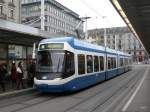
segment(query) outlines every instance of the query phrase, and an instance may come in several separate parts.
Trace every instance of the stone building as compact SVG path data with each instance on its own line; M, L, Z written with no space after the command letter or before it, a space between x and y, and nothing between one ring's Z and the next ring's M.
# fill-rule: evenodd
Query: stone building
M45 12L45 30L49 32L54 34L54 33L58 34L67 35L76 35L75 31L74 31L78 24L80 23L81 19L80 20L79 15L74 12L66 7L57 2L58 1L52 0L45 0L45 6L44 4ZM40 18L41 14L41 0L22 0L22 23L27 23L27 24L37 28L40 28L41 26L40 19L36 21L37 20L36 19ZM79 24L79 29L82 33L83 31L83 24L82 22L80 26ZM33 25L32 21L35 20L36 22ZM30 22L31 20L31 24Z
M20 17L21 17L20 14L20 9L21 5L20 0L0 0L0 19L8 20L9 21L19 23L21 22Z
M116 49L133 55L133 61L136 62L142 62L146 59L147 59L146 53L145 52L143 47L142 49L142 46L138 40L130 31L127 27L114 27L112 28L101 29L97 29L89 30L88 32L89 36L88 34L88 41L92 43L96 43L96 44L104 46L104 31L106 36L107 42L107 47L114 49L116 45Z

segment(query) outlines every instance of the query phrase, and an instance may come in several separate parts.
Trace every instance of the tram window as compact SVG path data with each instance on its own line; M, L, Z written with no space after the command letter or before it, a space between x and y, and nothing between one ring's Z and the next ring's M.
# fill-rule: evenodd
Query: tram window
M123 66L123 58L120 58L120 66Z
M116 68L116 58L114 56L113 61L113 68Z
M82 54L78 54L78 74L80 75L81 74L85 74L85 56Z
M126 65L126 58L124 58L124 65Z
M94 56L94 72L100 71L99 70L99 65L98 56Z
M114 59L115 58L111 57L111 69L115 68L114 67Z
M38 64L41 66L50 66L52 62L51 57L49 53L50 52L44 51L38 53L39 57L38 55L38 61L39 59Z
M93 57L90 55L88 55L86 56L87 60L87 73L89 73L93 72Z
M104 69L104 60L103 56L101 56L99 57L100 61L100 71L103 71Z
M73 75L75 72L75 67L74 58L74 54L72 52L68 52L67 50L66 55L66 59L65 63L66 61L65 66L65 76L63 77L67 77Z
M109 69L111 69L111 58L109 57L107 57L107 64L108 62L107 67Z

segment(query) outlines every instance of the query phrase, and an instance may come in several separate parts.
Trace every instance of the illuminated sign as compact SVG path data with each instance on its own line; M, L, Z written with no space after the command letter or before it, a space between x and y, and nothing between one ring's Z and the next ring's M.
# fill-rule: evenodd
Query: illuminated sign
M64 49L64 44L62 43L50 43L46 44L41 44L40 46L40 50L51 49Z

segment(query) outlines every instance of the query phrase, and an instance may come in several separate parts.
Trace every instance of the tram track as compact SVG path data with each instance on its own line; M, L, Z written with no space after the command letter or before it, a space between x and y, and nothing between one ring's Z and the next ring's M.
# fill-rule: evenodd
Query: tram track
M33 104L30 104L22 103L23 105L27 105L23 107L12 111L10 112L18 112L19 111L30 107L30 108L34 106L48 101L52 100L59 97L56 96L54 97L52 97L38 102Z
M19 104L30 105L28 104L22 103L26 101L30 101L40 98L40 99L44 99L46 100L43 100L39 102L38 102L34 104L38 104L49 100L59 97L57 95L53 96L48 96L49 97L51 98L46 99L49 94L45 95L47 94L36 92L31 94L19 96L16 98L16 97L9 100L9 102L7 101L7 104L2 104L2 103L6 102L4 101L8 99L6 99L0 102L3 102L1 103L0 104L0 109L3 108L7 107L14 104Z
M138 75L139 76L135 78L138 80L138 78L140 75L142 71L138 72L140 71L135 71L137 72L133 71L135 72L134 75L131 76L133 77L129 77L128 80L126 79L127 80L126 83L125 83L111 94L110 96L105 99L105 100L98 104L88 111L86 110L88 112L92 112L97 109L97 108L101 106L105 103L111 98L120 90L122 90L120 89L127 87L124 85L126 85L133 81L134 80L136 79L134 78L137 73ZM120 81L121 83L122 81L121 79L119 82L116 82L118 83L114 85L107 88L103 88L105 89L99 91L92 95L86 98L80 102L70 107L63 112L74 112L72 111L73 109L77 111L79 110L75 109L77 106L81 105L86 102L93 98L94 97L96 97L103 93L104 93L110 89L111 88L117 85L120 85ZM126 78L128 77L127 75Z
M96 106L90 111L87 112L95 112L96 110L100 111L100 107L101 109L102 107L101 112L108 112L105 110L108 110L108 108L106 108L106 104L108 106L107 104L108 102L111 103L111 107L114 102L113 103L113 99L115 99L115 101L122 100L120 99L124 97L122 96L124 96L129 92L136 86L139 81L140 77L141 79L141 72L142 74L141 70L140 73L138 73L137 77L135 79L133 78L126 83L124 87L124 85L122 86L119 87L121 88L117 88L119 89L115 91L110 97L105 100L106 101L101 104L99 104Z

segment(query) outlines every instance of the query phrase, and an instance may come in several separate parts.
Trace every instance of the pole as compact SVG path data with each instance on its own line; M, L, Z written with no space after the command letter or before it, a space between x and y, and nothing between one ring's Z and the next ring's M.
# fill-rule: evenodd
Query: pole
M44 7L44 0L41 0L41 30L45 30L44 26L45 28L45 20Z
M106 50L107 45L107 41L106 32L106 28L104 28L104 46Z
M106 49L107 45L107 41L106 32L106 28L104 28L104 45L106 54L105 52L105 59L104 57L105 61L105 67L104 65L105 68L105 72L107 69L107 50Z
M117 38L115 34L115 49L117 52Z
M33 48L32 55L32 59L35 59L36 45L36 43L33 43Z
M88 33L87 30L87 17L86 15L85 24L85 40L87 40Z

